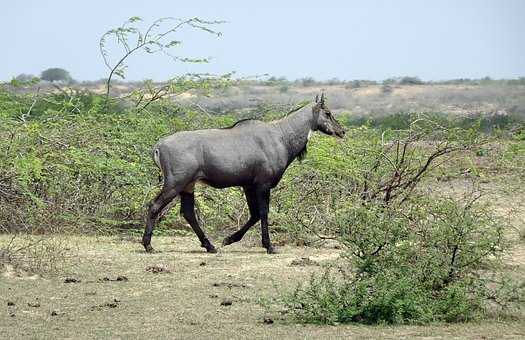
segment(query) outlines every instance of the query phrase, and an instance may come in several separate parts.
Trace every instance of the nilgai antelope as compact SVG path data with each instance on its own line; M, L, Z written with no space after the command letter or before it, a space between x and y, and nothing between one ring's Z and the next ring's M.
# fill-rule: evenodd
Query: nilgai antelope
M224 239L223 245L228 245L241 240L245 233L257 222L261 221L262 244L269 254L275 253L275 249L271 244L268 227L268 215L270 200L270 190L278 184L287 168L293 160L304 155L310 135L315 131L342 138L346 132L325 105L324 93L319 100L317 95L314 103L281 119L267 123L255 120L242 120L227 128L177 132L160 140L153 149L153 157L163 176L163 186L161 191L152 201L149 206L143 240L143 244L147 252L152 252L151 239L154 226L160 213L176 196L181 195L181 213L195 232L204 248L211 253L215 253L216 249L200 227L194 211L194 187L196 182L201 182L216 188L222 188L238 186L243 188L251 217L239 230Z

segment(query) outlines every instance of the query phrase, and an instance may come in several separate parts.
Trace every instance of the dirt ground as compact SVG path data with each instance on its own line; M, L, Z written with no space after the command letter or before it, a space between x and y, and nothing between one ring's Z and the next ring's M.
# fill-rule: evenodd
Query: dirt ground
M277 307L266 308L265 303L284 289L290 289L309 278L312 273L321 272L325 263L339 256L339 249L321 249L285 246L278 255L267 255L263 249L245 241L222 249L218 254L206 254L194 238L189 237L156 237L153 241L158 253L146 254L136 240L119 237L67 237L67 243L75 257L68 259L67 273L56 277L47 277L20 275L8 269L0 278L0 338L8 339L29 338L34 339L63 338L68 339L111 338L229 339L234 338L267 339L404 338L425 338L512 339L525 338L525 321L510 319L461 324L436 324L424 326L300 325L285 321ZM523 272L525 260L515 264Z

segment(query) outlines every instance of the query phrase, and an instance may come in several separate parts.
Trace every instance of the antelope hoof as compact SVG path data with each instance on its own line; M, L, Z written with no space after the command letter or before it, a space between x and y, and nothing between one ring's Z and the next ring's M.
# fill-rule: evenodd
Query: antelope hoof
M208 253L217 253L217 251L215 247L210 243L208 244L202 245L202 247L204 247Z
M153 247L149 244L148 245L144 245L146 253L153 253L155 252Z
M207 252L210 253L217 253L217 249L212 245L211 246L206 248Z
M267 254L278 254L280 253L275 247L271 246L267 248Z
M234 243L229 236L225 238L224 239L222 243L222 246L226 246L231 244Z

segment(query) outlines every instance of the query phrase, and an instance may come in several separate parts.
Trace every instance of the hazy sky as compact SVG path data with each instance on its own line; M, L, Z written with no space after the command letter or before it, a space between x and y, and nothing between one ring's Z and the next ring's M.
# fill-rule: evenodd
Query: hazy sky
M238 1L189 0L183 1L94 0L84 1L60 0L4 0L0 14L0 28L2 32L2 51L0 55L0 79L7 80L20 73L38 74L47 67L62 67L70 71L73 77L80 80L93 80L106 77L107 72L99 54L98 43L100 35L107 30L120 24L130 16L141 16L147 22L162 17L171 16L183 18L198 16L207 19L221 19L229 22L218 28L224 33L220 38L185 31L175 38L183 41L182 55L213 57L211 64L199 66L176 63L165 57L154 57L143 54L135 56L129 64L128 78L135 80L150 78L159 80L187 72L201 72L222 73L235 71L239 77L266 73L291 79L311 76L317 79L369 79L380 80L394 76L410 75L432 80L466 77L473 78L488 76L495 78L512 78L525 75L525 0L469 1L465 0L377 1L290 0Z

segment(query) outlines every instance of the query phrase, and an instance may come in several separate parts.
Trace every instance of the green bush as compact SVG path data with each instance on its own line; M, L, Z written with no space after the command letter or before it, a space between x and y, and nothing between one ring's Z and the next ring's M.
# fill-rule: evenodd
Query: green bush
M4 231L48 232L72 229L82 232L116 231L125 228L141 226L146 204L158 190L159 172L151 158L151 148L161 137L176 131L206 127L231 125L234 119L227 116L209 118L191 111L184 111L174 105L168 107L152 106L154 111L137 112L112 103L111 113L103 113L104 97L83 92L47 94L34 100L29 96L0 91L0 186L1 194L0 224ZM205 199L204 203L214 207L219 205L219 200ZM177 223L177 213L167 217L167 223ZM226 194L237 195L235 191L229 190ZM211 193L210 197L216 197L216 193Z
M504 224L494 217L483 207L446 200L426 200L420 198L403 208L395 208L376 203L355 204L339 214L342 242L345 246L344 261L321 277L313 277L310 282L299 287L284 298L285 305L299 322L321 323L359 322L368 324L381 323L423 323L435 321L454 322L468 321L484 315L495 299L499 299L504 306L518 306L523 300L523 291L514 283L513 294L506 294L502 278L489 273L500 273L501 256L506 250L507 245L503 237Z
M406 76L404 77L403 77L399 80L399 84L404 85L421 85L425 83L420 79L418 77L414 77Z
M229 115L208 116L166 101L153 103L145 110L139 111L125 103L109 102L108 112L104 109L105 97L84 91L70 90L58 93L23 95L0 89L0 184L1 196L0 222L3 230L25 230L41 232L71 228L81 232L105 230L109 232L131 227L137 230L141 229L146 204L158 190L159 172L150 158L151 148L159 138L176 131L212 127L230 126L237 118ZM318 230L319 234L332 234L331 226L346 203L346 197L353 187L363 187L362 169L374 167L375 156L382 153L382 140L392 133L381 134L386 127L399 129L410 126L411 119L418 119L418 115L391 117L393 123L349 129L345 142L320 135L310 141L308 157L301 164L294 162L273 194L272 220L276 230L287 230L288 238L307 243L314 239L303 223L307 218L315 217L312 223L325 225L327 230ZM223 229L229 226L236 227L248 217L243 196L238 189L218 190L204 188L197 191L197 202L202 218L209 229ZM262 104L247 115L267 120L280 117L285 108ZM177 209L173 209L159 228L172 225L186 228L186 223L179 219ZM502 153L507 165L519 158L521 142L517 141L512 150ZM312 215L311 206L319 210L327 224ZM419 148L410 148L412 154L420 153Z
M514 131L519 136L522 132L525 125L525 116L519 113L495 114L483 114L479 113L468 116L456 117L452 117L444 113L406 113L402 112L396 114L374 117L350 116L346 116L346 125L353 126L366 126L383 130L391 129L396 130L405 130L410 128L410 124L421 117L431 120L443 127L451 128L474 129L480 133L493 134L503 131L507 133Z
M489 207L478 203L479 193L456 199L442 197L429 189L421 190L421 183L427 184L441 159L455 152L476 153L479 143L475 130L450 129L422 119L417 123L411 123L408 131L378 131L365 128L350 131L351 146L327 146L326 153L333 155L329 163L325 157L316 166L306 185L295 184L300 190L297 198L291 197L296 207L295 222L300 230L308 230L310 243L327 238L338 240L345 250L342 260L323 276L313 277L309 283L299 286L295 291L284 295L284 305L298 322L319 323L359 322L368 324L383 323L423 323L435 321L458 322L470 320L487 315L487 311L495 307L494 302L506 309L519 307L524 298L523 286L503 276L501 256L508 251L509 245L503 234L507 226ZM324 152L321 146L309 160L315 162ZM323 169L332 174L324 178Z

